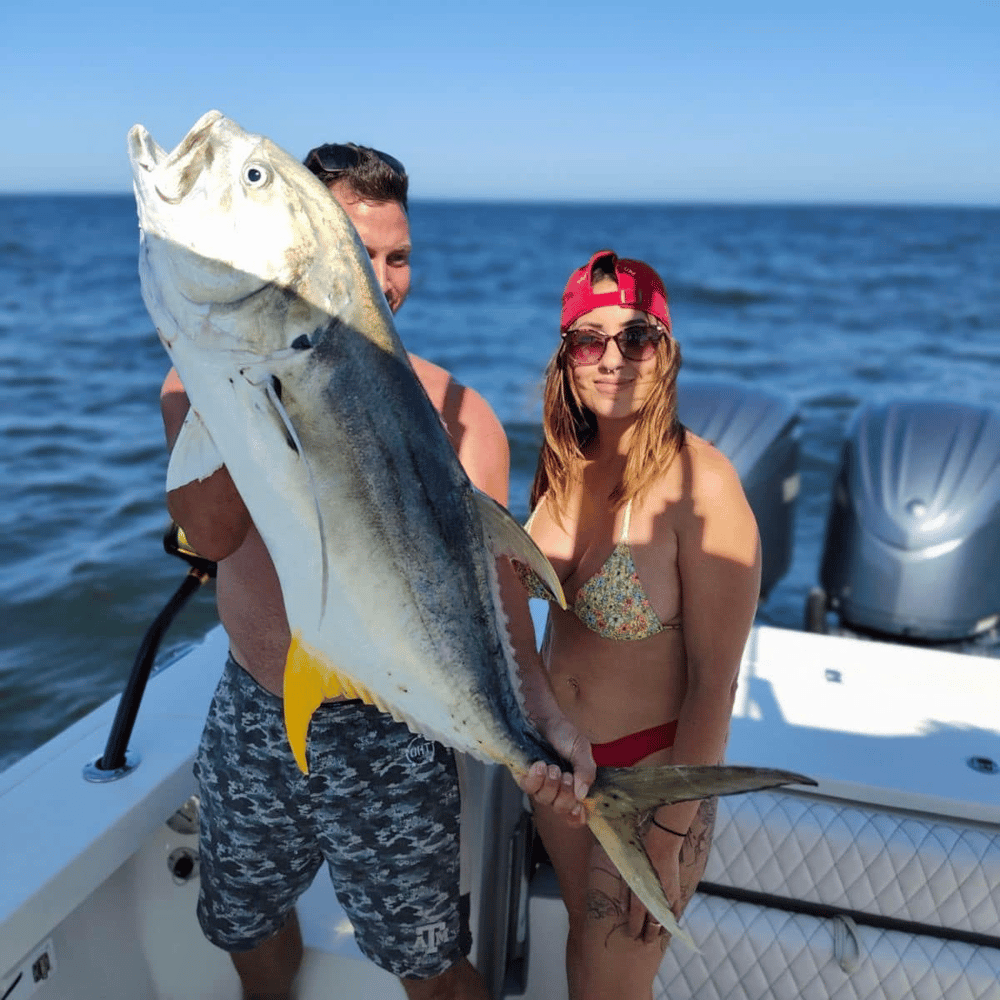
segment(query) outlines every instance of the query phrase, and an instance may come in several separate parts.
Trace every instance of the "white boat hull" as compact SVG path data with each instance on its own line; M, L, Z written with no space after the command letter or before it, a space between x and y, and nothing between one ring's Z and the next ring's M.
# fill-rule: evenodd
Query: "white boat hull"
M705 883L751 896L735 900L699 892L684 919L702 953L671 948L657 979L656 997L784 997L1000 999L1000 950L988 942L1000 932L1000 776L971 769L969 758L1000 760L1000 681L993 662L938 652L755 627L744 660L728 756L730 762L793 768L819 780L816 792L765 792L723 800ZM82 768L102 752L116 703L112 700L0 776L0 999L123 998L239 998L239 985L227 956L206 943L195 920L197 836L170 818L195 792L191 767L205 714L227 650L224 633L215 629L200 647L151 679L131 743L142 764L126 778L100 786L83 781ZM547 866L536 872L523 912L516 907L525 851L521 796L503 770L468 764L462 838L473 911L474 959L499 996L511 942L527 933L526 990L511 976L505 995L556 1000L566 996L562 958L566 921ZM362 957L323 870L298 907L307 951L299 984L300 1000L337 996L402 997L398 983Z

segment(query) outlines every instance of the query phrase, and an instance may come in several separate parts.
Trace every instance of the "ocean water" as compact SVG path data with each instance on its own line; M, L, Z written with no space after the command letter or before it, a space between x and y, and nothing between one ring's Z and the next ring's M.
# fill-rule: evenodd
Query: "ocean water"
M816 582L831 484L847 420L861 401L900 396L1000 403L1000 210L977 209L806 207L698 207L415 203L411 217L415 248L413 288L396 322L406 347L448 369L487 398L507 428L512 447L512 511L523 519L539 441L541 371L556 344L559 297L568 272L603 246L650 261L665 278L686 375L726 378L786 395L801 413L801 474L792 566L761 608L760 619L789 629L801 627L806 592ZM141 301L136 267L137 229L132 196L38 197L0 197L0 519L0 770L121 689L144 631L184 576L184 565L163 553L165 454L157 392L169 364ZM162 645L161 660L175 656L216 622L210 586L189 603Z

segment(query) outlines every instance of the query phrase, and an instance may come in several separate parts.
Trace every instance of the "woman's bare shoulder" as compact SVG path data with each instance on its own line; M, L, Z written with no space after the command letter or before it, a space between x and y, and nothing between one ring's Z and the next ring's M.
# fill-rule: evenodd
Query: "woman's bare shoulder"
M756 522L737 471L727 457L710 442L690 433L681 457L686 467L687 502L680 505L679 528L682 536L689 541L695 540L705 554L724 555L739 563L751 566L759 559L759 542Z
M719 501L728 502L734 497L743 497L742 485L736 471L727 457L710 442L690 432L686 432L684 442L666 472L648 486L641 505L658 512L668 508L686 507L695 511L703 504Z
M690 498L696 506L702 503L729 502L735 497L744 498L743 488L738 474L729 459L711 442L687 431L684 445L679 455L687 483Z

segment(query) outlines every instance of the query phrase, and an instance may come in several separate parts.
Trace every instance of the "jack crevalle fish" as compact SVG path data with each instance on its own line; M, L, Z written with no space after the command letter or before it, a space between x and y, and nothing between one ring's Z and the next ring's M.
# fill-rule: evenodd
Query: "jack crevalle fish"
M532 540L500 506L473 489L409 361L365 251L346 215L321 182L278 146L213 111L203 116L172 153L165 153L138 124L128 135L141 233L139 267L144 301L190 398L190 411L171 455L167 490L204 478L225 464L274 560L292 636L283 682L287 737L304 771L309 718L325 697L360 697L421 733L463 752L504 765L520 777L535 759L567 766L527 720L498 589L495 556L507 555L533 567L564 605L558 578ZM585 804L589 825L632 888L663 926L683 939L641 840L642 825L656 805L809 780L788 772L728 767L601 769Z

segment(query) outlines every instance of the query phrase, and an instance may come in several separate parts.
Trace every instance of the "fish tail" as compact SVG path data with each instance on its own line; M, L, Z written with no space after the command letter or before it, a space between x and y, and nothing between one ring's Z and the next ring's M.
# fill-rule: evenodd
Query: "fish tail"
M584 803L590 829L633 892L668 933L698 951L692 939L678 924L643 842L643 834L654 811L661 806L678 802L775 787L784 784L816 784L812 779L786 771L745 767L666 765L634 768L599 768L595 782Z
M595 810L588 813L588 827L628 884L632 891L672 938L677 938L697 952L697 948L689 934L678 924L654 867L649 857L643 842L640 818L634 820L625 816L608 817Z

